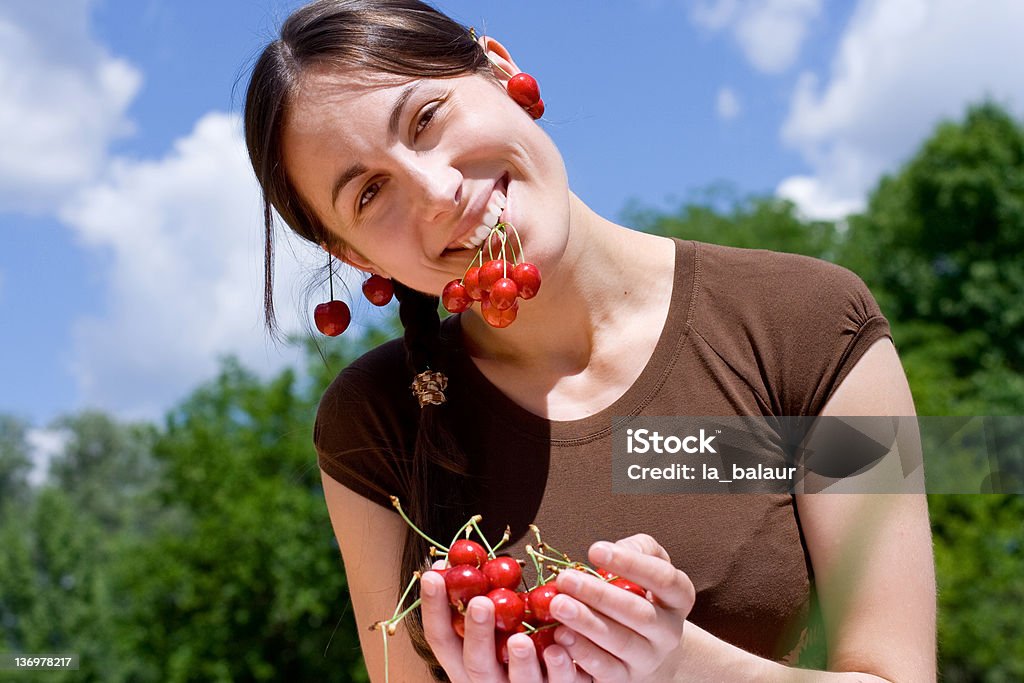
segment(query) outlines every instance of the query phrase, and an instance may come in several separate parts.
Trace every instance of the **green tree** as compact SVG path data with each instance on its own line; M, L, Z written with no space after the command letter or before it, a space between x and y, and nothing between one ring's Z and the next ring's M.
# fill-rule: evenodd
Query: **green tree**
M29 425L25 422L12 415L0 414L0 506L7 504L18 506L25 503L28 498L28 475L31 469L31 462L27 437ZM0 510L0 516L4 511Z
M218 377L200 387L170 414L154 448L163 472L155 494L166 514L150 539L141 539L123 554L116 583L132 600L123 613L123 623L146 626L123 634L121 642L125 655L134 657L133 679L142 681L319 680L366 680L337 544L328 517L311 439L313 419L320 395L339 370L366 348L383 340L383 333L373 332L362 340L334 340L320 349L308 345L309 366L303 379L291 369L264 383L233 359L225 359Z
M728 184L718 184L695 194L672 214L646 208L633 201L623 212L624 224L649 233L743 248L769 249L835 260L841 244L840 234L835 224L825 221L806 221L801 218L794 204L790 201L771 197L741 196Z
M958 394L957 402L979 394L987 408L1018 415L1024 408L1024 394L1007 394L989 381L1002 375L1024 373L1024 261L1019 257L1024 249L1024 129L996 104L984 103L970 108L963 122L945 122L897 174L883 179L871 196L866 213L851 218L849 240L843 256L846 262L879 290L884 309L898 324L940 326L947 328L935 343L946 347L938 352L960 379L982 372ZM902 348L932 345L931 336L909 328L896 336ZM950 339L954 339L959 352L950 355Z

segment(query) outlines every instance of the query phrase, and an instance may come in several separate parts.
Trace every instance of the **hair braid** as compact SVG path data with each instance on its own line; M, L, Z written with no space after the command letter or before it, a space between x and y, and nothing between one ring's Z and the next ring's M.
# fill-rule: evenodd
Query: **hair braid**
M421 407L408 488L416 493L410 498L406 511L417 526L447 537L469 516L465 480L469 475L468 458L445 426L443 418L445 406L428 404ZM404 341L410 373L414 376L426 369L440 370L440 318L437 311L438 299L394 281L395 294L400 303L399 316L405 330ZM425 640L420 612L415 610L404 619L414 648L428 664L436 680L448 680ZM406 534L401 563L403 577L423 568L429 552L428 544L410 528ZM418 597L419 587L417 583L410 601Z

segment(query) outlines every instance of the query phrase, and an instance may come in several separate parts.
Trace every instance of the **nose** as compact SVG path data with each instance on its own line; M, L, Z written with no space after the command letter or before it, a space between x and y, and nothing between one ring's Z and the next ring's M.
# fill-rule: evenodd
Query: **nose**
M445 161L444 163L419 163L411 168L412 179L418 196L414 202L420 220L431 222L442 220L457 209L462 203L463 177L460 171Z

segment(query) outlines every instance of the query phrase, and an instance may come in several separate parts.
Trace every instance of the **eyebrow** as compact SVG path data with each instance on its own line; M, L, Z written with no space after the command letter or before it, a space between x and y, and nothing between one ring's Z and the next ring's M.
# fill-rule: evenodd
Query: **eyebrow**
M397 98L389 116L388 133L388 142L392 142L398 135L398 129L404 108L413 93L421 85L419 80L404 89ZM366 166L356 163L350 166L337 177L333 185L331 195L331 207L335 205L338 197L345 185L368 170Z

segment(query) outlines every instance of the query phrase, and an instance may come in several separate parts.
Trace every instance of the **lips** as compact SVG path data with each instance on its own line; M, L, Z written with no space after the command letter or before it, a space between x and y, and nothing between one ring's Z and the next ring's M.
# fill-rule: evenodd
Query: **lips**
M484 204L481 208L477 208L468 220L463 222L467 227L446 247L445 252L450 252L468 249L477 249L486 239L499 220L507 204L507 196L508 178L507 174L499 179L487 197L481 200Z

